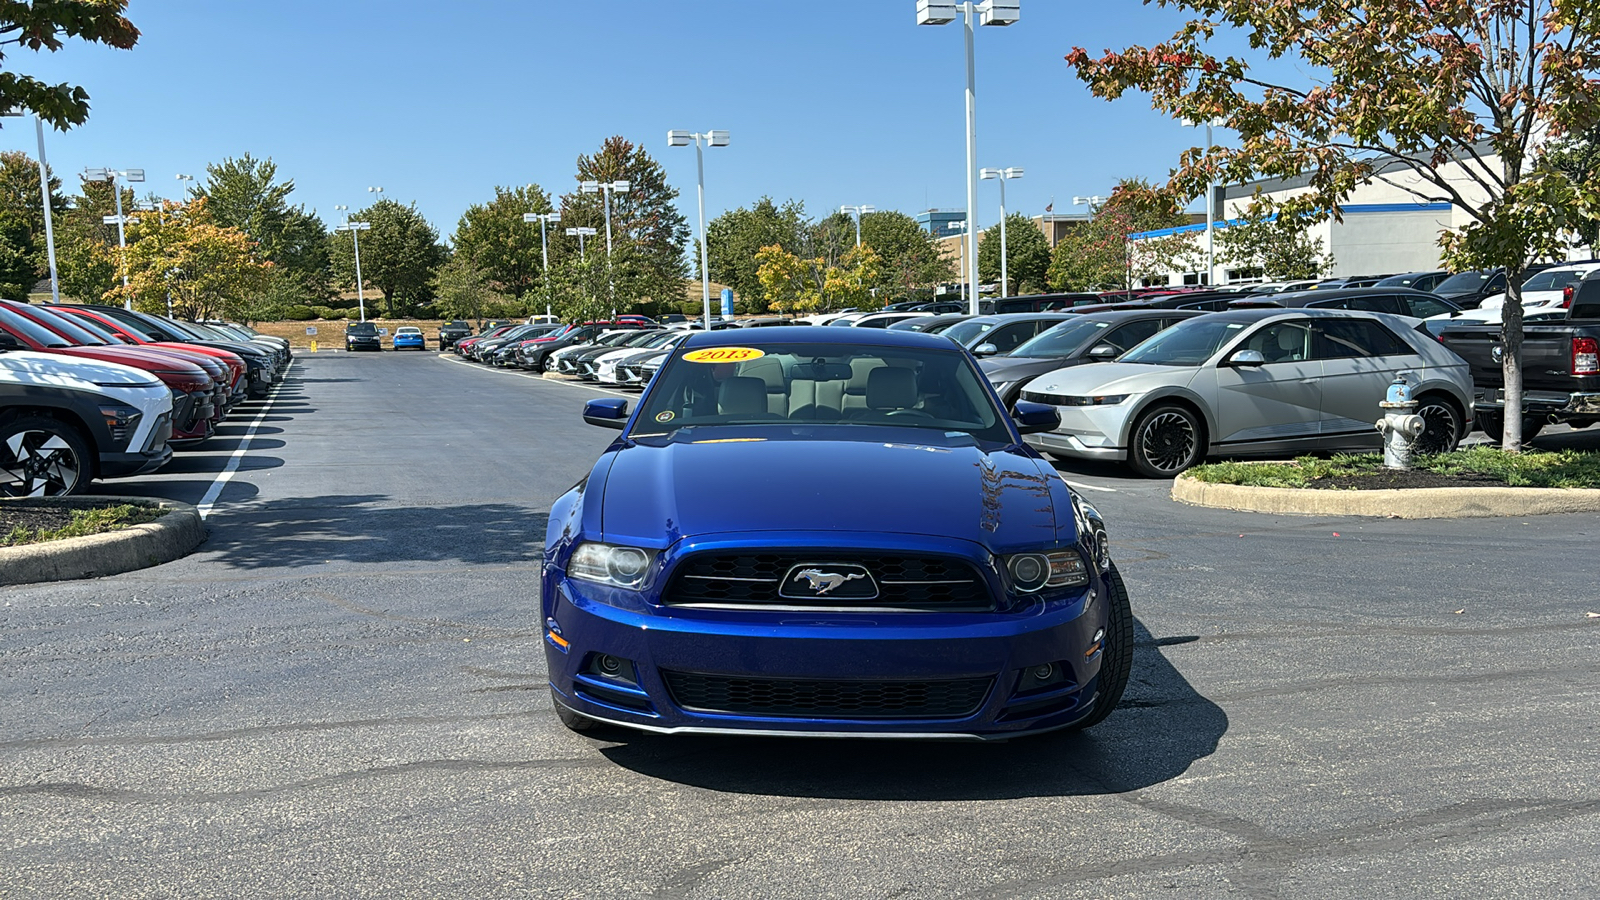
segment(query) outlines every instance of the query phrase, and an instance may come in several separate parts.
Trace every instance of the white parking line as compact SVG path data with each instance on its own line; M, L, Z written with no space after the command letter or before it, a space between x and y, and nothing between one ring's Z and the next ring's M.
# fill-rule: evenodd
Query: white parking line
M257 430L268 413L279 389L285 382L280 380L269 392L260 411L248 427L238 447L229 458L228 463L209 488L197 507L200 516L203 520L209 516L221 492L237 470Z
M1076 489L1100 492L1108 492L1113 493L1120 492L1118 489L1084 484L1063 478L1062 480L1071 487Z
M578 383L544 378L542 375L493 367L478 366L458 357L440 354L439 357L449 362L467 366L477 369L533 380L548 384L557 384L579 388L622 397L632 398L637 395Z

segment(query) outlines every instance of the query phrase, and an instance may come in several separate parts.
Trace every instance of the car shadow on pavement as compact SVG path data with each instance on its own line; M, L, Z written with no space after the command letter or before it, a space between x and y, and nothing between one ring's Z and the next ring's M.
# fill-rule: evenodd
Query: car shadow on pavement
M223 565L245 569L306 567L334 562L377 563L454 562L481 564L535 563L539 561L548 515L518 505L496 503L438 507L401 507L376 505L394 500L386 495L348 495L339 497L287 498L230 510L209 520L210 538L201 550Z
M1166 658L1161 646L1186 642L1184 638L1157 640L1136 620L1136 648L1131 681L1117 710L1103 723L1082 732L1064 731L1002 743L924 743L915 741L649 735L615 732L605 737L627 742L603 747L599 751L616 764L655 778L730 793L859 800L981 800L1121 793L1145 788L1181 776L1194 762L1213 753L1229 724L1224 710L1198 693Z

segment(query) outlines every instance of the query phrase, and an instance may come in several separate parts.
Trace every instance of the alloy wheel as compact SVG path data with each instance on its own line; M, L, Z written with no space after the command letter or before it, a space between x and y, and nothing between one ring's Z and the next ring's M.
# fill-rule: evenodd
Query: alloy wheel
M15 497L49 497L66 495L72 492L80 480L82 463L71 445L59 435L47 430L24 430L11 434L0 446L0 495Z
M1194 457L1198 436L1193 424L1188 417L1175 410L1168 409L1158 412L1146 421L1139 432L1139 451L1152 469L1166 475L1175 475L1188 468Z
M1439 400L1424 400L1415 413L1424 420L1425 429L1417 439L1413 449L1418 454L1431 455L1450 452L1456 449L1459 439L1460 425L1456 412L1449 404Z

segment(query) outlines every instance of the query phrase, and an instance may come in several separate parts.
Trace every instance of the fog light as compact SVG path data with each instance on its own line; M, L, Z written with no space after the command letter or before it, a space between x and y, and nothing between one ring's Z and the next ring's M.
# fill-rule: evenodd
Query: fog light
M622 663L614 657L607 655L601 655L598 660L598 667L604 673L610 675L615 675L622 671Z
M1032 672L1033 677L1037 680L1042 682L1050 678L1054 671L1053 665L1048 664L1035 667Z

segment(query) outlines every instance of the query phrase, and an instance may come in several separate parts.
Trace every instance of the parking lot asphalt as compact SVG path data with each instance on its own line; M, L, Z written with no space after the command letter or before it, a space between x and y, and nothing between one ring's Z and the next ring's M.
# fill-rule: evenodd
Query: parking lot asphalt
M614 433L583 425L578 412L594 390L463 365L434 353L305 356L273 398L159 475L108 489L198 502L211 494L210 540L187 560L99 581L0 589L0 896L563 897L1595 897L1600 891L1593 847L1600 845L1600 630L1595 516L1426 521L1271 517L1176 505L1164 483L1133 480L1112 466L1062 469L1105 514L1140 624L1133 679L1121 709L1094 730L991 745L636 736L603 742L570 734L551 715L537 628L537 562L549 503L583 474Z

